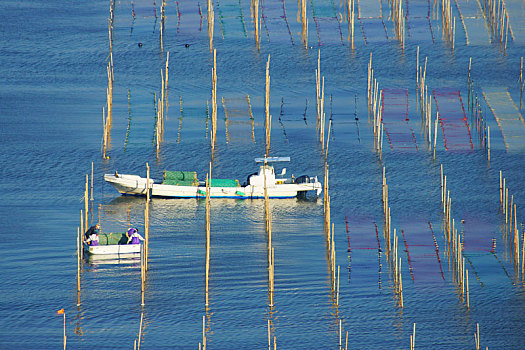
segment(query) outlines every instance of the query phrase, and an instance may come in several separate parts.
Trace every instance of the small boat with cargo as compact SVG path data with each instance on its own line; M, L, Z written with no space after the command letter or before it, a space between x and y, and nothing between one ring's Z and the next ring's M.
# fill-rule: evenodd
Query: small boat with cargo
M322 192L322 186L317 177L304 176L285 178L286 168L283 168L278 176L275 172L274 163L289 162L291 157L266 157L254 159L259 166L259 171L248 176L242 186L238 180L230 179L210 179L210 198L236 198L240 199L259 198L264 198L266 187L269 198L291 198L299 196L305 196L307 192L314 191L317 197ZM123 195L134 195L145 196L149 190L151 197L186 198L204 198L206 194L206 181L198 180L196 172L188 171L164 171L163 181L149 179L136 175L119 174L117 171L113 174L105 174L104 179Z
M90 255L98 255L117 256L125 254L128 255L140 255L141 249L142 244L128 244L128 235L125 233L98 233L98 245L91 245L83 241L83 248L86 253Z

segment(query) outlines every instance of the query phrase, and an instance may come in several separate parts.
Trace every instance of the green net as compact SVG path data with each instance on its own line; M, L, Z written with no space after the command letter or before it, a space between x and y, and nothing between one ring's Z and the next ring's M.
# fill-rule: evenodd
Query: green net
M240 187L239 181L238 180L228 179L211 179L210 186L211 187Z
M182 171L164 171L164 179L163 184L167 185L190 186L198 186L197 174L196 172Z
M164 180L188 181L197 181L197 174L196 172L184 171L165 171L164 174Z
M169 185L186 186L196 186L199 184L197 180L175 180L167 179L163 181L164 186L165 185Z
M128 238L126 234L127 233L101 233L97 236L99 236L99 245L110 245L127 244Z

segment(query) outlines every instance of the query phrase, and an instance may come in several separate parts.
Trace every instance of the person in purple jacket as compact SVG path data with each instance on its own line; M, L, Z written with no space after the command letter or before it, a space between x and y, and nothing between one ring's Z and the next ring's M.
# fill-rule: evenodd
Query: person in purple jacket
M127 232L128 240L127 244L138 244L141 242L139 241L144 241L144 238L139 234L137 229L135 228L130 228Z
M89 235L86 240L86 243L92 246L98 246L99 244L98 230L93 230Z

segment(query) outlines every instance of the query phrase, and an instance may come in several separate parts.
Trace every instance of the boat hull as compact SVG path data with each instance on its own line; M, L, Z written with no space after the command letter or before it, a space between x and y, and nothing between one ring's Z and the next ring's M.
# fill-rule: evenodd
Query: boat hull
M120 244L104 245L92 246L84 243L84 250L87 254L92 255L111 255L134 254L141 254L141 244Z
M155 197L180 198L204 198L206 194L206 186L183 186L159 184L150 179L149 186L150 196ZM147 179L135 175L117 174L106 174L104 178L106 182L110 183L120 194L145 196L148 190ZM322 185L317 181L313 182L297 184L293 183L274 184L267 187L268 196L271 198L294 198L300 193L310 191L315 191L317 196L321 193ZM249 186L231 187L210 187L210 198L230 198L243 199L264 198L264 186Z

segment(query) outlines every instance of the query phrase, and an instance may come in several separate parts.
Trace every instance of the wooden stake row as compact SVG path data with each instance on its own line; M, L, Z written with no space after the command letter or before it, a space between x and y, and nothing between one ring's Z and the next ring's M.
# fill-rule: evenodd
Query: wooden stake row
M411 336L410 337L410 350L415 350L415 335L416 323L414 323L413 326L413 332Z
M431 94L428 93L428 87L426 83L427 62L429 58L425 57L424 67L419 66L419 45L417 51L416 65L417 69L417 77L416 81L418 89L418 98L422 120L422 130L427 140L429 150L433 150L433 160L435 160L437 141L437 136L439 116L439 111L436 111L436 116L433 122L432 119L432 99ZM432 137L432 128L434 133L434 137Z
M324 218L324 229L326 241L327 255L330 268L331 286L332 292L334 297L335 305L339 307L339 265L337 268L337 275L336 272L336 255L334 233L335 235L334 225L331 221L331 206L330 208L331 199L329 193L329 172L328 157L329 139L328 137L326 144L327 145L322 147L325 149L324 160L325 175L324 178L324 201L323 199L324 208L323 212ZM330 133L331 121L329 124L328 134Z
M406 30L405 17L404 12L402 6L402 0L390 0L390 4L392 9L391 17L394 24L396 35L398 39L402 45L403 49L405 45L405 36Z
M480 144L480 147L484 148L487 152L487 159L490 163L490 128L487 124L482 113L481 105L478 98L477 93L475 90L474 82L471 77L471 63L472 61L470 57L469 61L468 78L468 110L470 111L472 124L474 124L477 131Z
M316 77L316 97L317 117L316 128L318 135L319 141L323 150L324 150L325 140L325 123L324 102L324 77L321 78L320 69L320 49L318 55L318 65L315 71Z
M370 58L368 66L368 105L371 112L373 116L373 122L374 144L375 148L378 153L381 161L382 155L383 132L384 128L382 120L383 106L382 90L379 89L379 85L378 81L374 77L374 72L372 66L372 53L370 53Z
M156 148L157 160L159 157L160 145L164 138L164 129L165 111L165 107L167 103L166 96L167 92L168 76L169 51L167 55L166 66L166 78L163 71L161 69L161 96L156 102L156 117L155 130Z
M401 258L398 257L398 238L396 229L393 230L393 237L391 234L391 219L389 203L388 186L386 176L386 169L384 166L383 168L382 191L384 226L383 232L384 236L387 258L391 267L392 277L394 285L394 291L398 297L399 307L404 308L403 290L401 272Z
M463 256L463 244L461 235L455 226L455 221L452 216L452 208L451 206L452 200L450 196L450 191L446 189L446 176L443 172L443 167L441 164L441 198L443 206L443 229L446 242L446 249L449 261L449 268L452 264L452 269L454 280L463 299L466 303L468 310L470 307L469 302L470 296L465 294L465 289L469 295L468 276L468 270L466 270L465 259Z
M452 8L450 0L441 0L440 2L441 8L442 32L443 37L446 39L454 50L455 44L455 17L452 16Z
M483 0L483 7L493 39L499 42L504 49L505 52L507 44L509 32L509 16L506 9L504 1L500 0ZM512 29L510 33L512 37Z
M513 263L517 277L519 278L521 270L522 281L524 279L525 267L525 232L522 227L521 235L517 222L517 208L512 193L510 196L510 211L509 208L509 190L506 185L506 180L502 175L502 171L500 171L500 202L502 213L505 217L505 227L504 236L505 242L508 242L513 258ZM520 238L522 239L521 256L521 266L520 263Z

